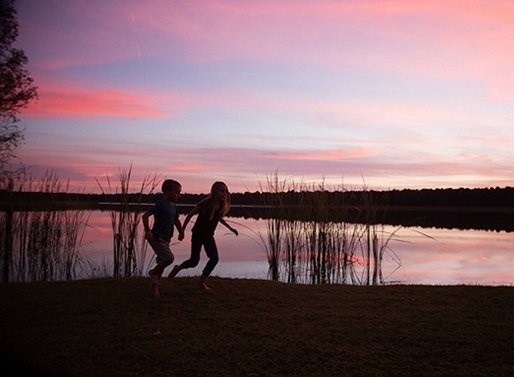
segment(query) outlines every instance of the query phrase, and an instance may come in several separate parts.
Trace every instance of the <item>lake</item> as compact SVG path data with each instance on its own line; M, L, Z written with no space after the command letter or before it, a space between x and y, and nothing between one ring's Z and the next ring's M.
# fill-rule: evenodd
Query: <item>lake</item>
M380 266L384 284L457 284L480 285L512 285L514 281L514 232L447 228L382 225L378 231L386 237L394 233L383 254ZM239 232L238 238L219 224L217 231L216 238L220 255L220 262L212 274L220 277L270 279L268 261L265 243L269 220L239 217L226 218ZM79 278L88 278L94 276L110 275L113 267L113 234L109 211L88 211L89 220L83 236L81 255L88 260L90 266L79 273ZM178 264L189 257L191 223L184 241L178 242L174 236L172 248ZM352 271L358 280L366 271L366 253L356 249L353 259L354 267ZM294 267L296 273L294 281L301 283L313 282L307 273L311 267L297 263ZM206 255L202 252L200 264L194 269L181 271L180 276L198 276L206 261ZM287 262L280 262L278 272L278 280L290 281L291 274ZM145 260L144 272L146 271L153 253L149 248ZM185 218L181 214L181 222Z

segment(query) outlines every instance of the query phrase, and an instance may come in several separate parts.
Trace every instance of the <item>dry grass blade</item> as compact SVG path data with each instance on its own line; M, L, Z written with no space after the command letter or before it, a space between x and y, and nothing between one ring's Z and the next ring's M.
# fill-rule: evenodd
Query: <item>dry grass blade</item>
M350 207L338 200L344 195L332 195L325 185L324 180L314 186L281 179L276 173L266 179L267 187L262 188L263 205L270 206L275 210L273 216L267 220L267 234L259 237L267 254L270 274L273 280L282 280L290 282L328 283L377 285L385 283L382 268L383 254L391 252L398 262L398 257L390 246L392 240L397 240L399 228L387 235L380 225L379 208L384 208L384 203L374 203L374 196L367 192L368 188L364 185L361 196L362 201L358 208L363 217L360 223L346 221L345 213L351 211L356 212L354 207ZM336 193L345 191L344 187L336 187ZM285 277L280 274L280 266L284 266ZM356 254L360 250L361 256ZM341 220L332 220L336 217ZM339 212L337 217L334 212Z
M148 247L143 234L139 230L142 212L140 206L145 195L153 193L159 182L159 177L157 174L144 176L141 180L139 190L135 194L131 193L131 184L133 165L131 164L129 168L120 170L118 178L120 186L115 188L114 192L118 201L118 208L111 210L111 223L113 234L113 277L141 276L144 272L147 261L147 249ZM107 175L108 191L105 190L98 179L96 179L103 193L113 194L111 183Z
M71 280L76 277L77 269L82 268L80 251L84 229L87 225L88 218L84 211L78 210L70 211L54 208L50 202L47 209L39 211L7 211L0 216L0 226L2 230L3 240L0 251L1 277L2 281L38 281ZM47 172L39 182L32 176L23 177L11 188L22 191L52 193L68 191L69 181L60 180L54 172Z

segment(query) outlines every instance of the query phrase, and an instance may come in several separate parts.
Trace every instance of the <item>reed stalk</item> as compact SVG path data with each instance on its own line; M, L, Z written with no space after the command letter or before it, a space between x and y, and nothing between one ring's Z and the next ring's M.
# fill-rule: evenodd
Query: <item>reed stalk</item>
M267 252L270 276L274 280L281 280L280 265L284 266L284 280L291 282L303 281L313 284L328 284L332 283L345 284L379 285L385 282L382 270L382 261L385 253L391 250L389 246L390 242L396 239L397 230L390 235L385 234L381 227L378 208L384 204L374 202L366 186L363 190L358 210L362 215L359 222L348 222L349 212L357 210L344 202L345 195L336 195L346 191L342 186L331 191L326 188L324 180L317 186L280 179L276 173L267 179L267 189L263 199L263 204L274 207L273 216L267 220L267 236L261 238L267 242L264 248Z
M119 199L118 208L112 210L110 214L113 237L113 277L121 277L140 276L143 274L146 262L147 245L142 234L139 230L142 213L140 209L144 195L152 194L159 183L159 178L156 174L143 177L139 189L136 193L134 202L134 195L131 194L130 189L133 165L131 164L129 168L120 170L119 179L120 186L113 188L108 176L106 177L107 185L105 188L98 179L96 180L103 194L116 194Z
M276 212L274 218L267 220L267 233L266 242L264 246L266 253L269 267L268 274L273 281L279 280L279 268L282 251L282 227L283 229L282 218L283 214ZM269 200L264 199L264 205L273 207L275 211L280 211L284 208L282 204L284 199L283 191L286 185L286 181L280 181L277 174L267 179L267 192L272 194Z
M39 211L16 211L8 207L6 212L1 213L0 222L2 233L6 240L1 247L0 258L2 281L40 281L71 280L75 278L81 265L80 251L83 233L88 221L88 217L84 211L70 211L54 209ZM67 191L68 187L68 181L60 180L54 172L47 172L39 182L33 177L22 177L11 185L11 191L31 191L50 193Z

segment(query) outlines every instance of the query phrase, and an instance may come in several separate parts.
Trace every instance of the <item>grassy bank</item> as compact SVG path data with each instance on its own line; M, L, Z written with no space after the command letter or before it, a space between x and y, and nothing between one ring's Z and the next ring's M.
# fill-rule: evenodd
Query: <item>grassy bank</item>
M173 283L163 282L161 300L149 296L148 278L0 285L0 350L2 357L0 372L5 375L134 376L453 376L514 376L512 353L514 342L514 287L447 286L305 286L253 280L212 279L213 292L198 291L194 278L178 278ZM7 368L18 370L16 374L5 374Z

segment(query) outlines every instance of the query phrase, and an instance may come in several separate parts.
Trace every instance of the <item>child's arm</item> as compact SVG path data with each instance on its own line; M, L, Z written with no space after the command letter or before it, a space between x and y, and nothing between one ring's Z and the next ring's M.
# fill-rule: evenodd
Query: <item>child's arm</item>
M184 239L184 231L181 223L178 217L178 215L175 219L175 220L174 224L179 233L178 236L178 240L181 241Z
M153 238L153 235L150 229L149 222L149 217L153 214L148 211L146 211L142 216L142 220L144 227L145 233L145 237L146 239L150 239Z
M226 227L237 236L238 235L238 231L234 228L229 225L222 217L219 222Z
M199 207L196 207L192 209L187 215L182 226L183 233L184 232L185 232L187 225L193 216L199 212Z

